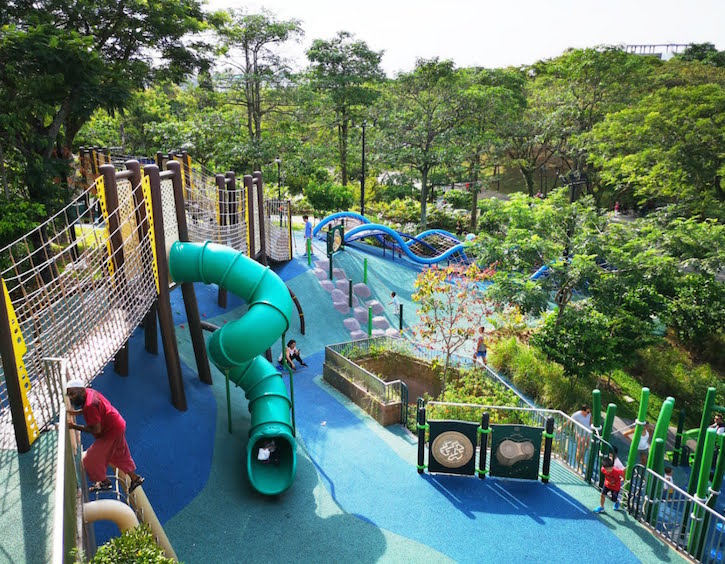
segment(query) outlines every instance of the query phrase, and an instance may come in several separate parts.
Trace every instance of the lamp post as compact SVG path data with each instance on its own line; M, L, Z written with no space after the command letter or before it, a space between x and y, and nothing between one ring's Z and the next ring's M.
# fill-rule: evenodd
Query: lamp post
M282 161L280 157L277 157L274 162L277 164L278 180L278 195L279 217L279 224L282 228L282 213L281 190L281 163Z
M362 155L361 188L360 212L364 217L365 183L365 131L367 124L366 120L363 120L362 125Z

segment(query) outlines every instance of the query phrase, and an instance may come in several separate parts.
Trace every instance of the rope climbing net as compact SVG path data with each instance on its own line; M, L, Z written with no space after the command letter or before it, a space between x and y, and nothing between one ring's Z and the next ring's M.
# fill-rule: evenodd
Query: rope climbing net
M5 285L4 298L11 306L23 342L14 341L17 370L26 393L26 400L35 419L31 426L37 434L52 422L57 413L57 383L53 381L45 359L62 358L68 361L68 377L90 382L117 353L141 321L157 295L152 265L153 259L149 235L139 228L145 215L145 203L138 187L134 188L128 179L118 180L118 228L112 232L108 228L109 222L95 223L91 209L78 205L102 190L100 178L66 207L35 229L0 251L1 275ZM14 438L4 368L0 382L0 448L14 448ZM112 238L119 235L123 242L121 249L112 252Z

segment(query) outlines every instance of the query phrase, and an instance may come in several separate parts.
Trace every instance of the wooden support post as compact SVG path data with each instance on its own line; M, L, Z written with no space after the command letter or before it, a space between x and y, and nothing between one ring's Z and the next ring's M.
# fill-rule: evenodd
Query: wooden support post
M154 234L158 267L159 288L158 307L158 314L161 331L162 344L164 351L172 404L181 411L185 411L187 407L176 338L170 300L168 260L166 254L160 180L160 175L158 167L153 165L147 165L144 171L149 178L151 191L151 204L154 220Z
M183 282L181 287L192 343L194 349L198 375L201 381L208 384L212 384L212 378L208 359L206 346L202 331L201 320L193 282ZM183 196L184 190L181 180L181 168L179 162L168 162L168 169L175 173L172 179L174 190L174 195L178 232L180 241L188 242L189 240Z
M226 196L226 189L225 178L223 174L215 174L215 180L217 188L217 192L219 215L219 223L221 227L228 226L228 208ZM218 288L218 306L226 310L228 303L228 298L227 289L220 286ZM226 230L222 229L222 233Z
M253 179L251 175L244 175L243 182L246 189L247 199L247 218L249 223L248 228L249 237L247 242L249 251L248 254L249 257L256 260L255 243L255 229L254 231L255 218L254 213L255 207L253 191Z
M264 206L264 199L262 173L258 171L255 171L252 176L257 187L257 203L258 207L257 211L257 215L259 223L260 245L260 250L261 260L259 260L264 266L268 265L266 242L266 222Z
M100 172L104 179L105 197L108 216L108 231L110 236L111 258L113 269L114 283L121 288L121 292L125 292L126 285L125 272L123 268L124 262L123 237L120 227L119 204L116 180L116 171L114 166L110 164L105 164L100 167ZM127 376L129 364L127 343L123 345L114 358L114 371L122 376Z

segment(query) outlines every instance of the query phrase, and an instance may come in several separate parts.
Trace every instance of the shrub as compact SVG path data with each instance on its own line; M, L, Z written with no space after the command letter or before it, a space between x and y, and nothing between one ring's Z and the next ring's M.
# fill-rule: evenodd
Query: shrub
M453 189L444 193L443 197L446 203L450 204L454 209L463 210L469 210L472 206L472 194L471 192L458 189Z
M112 539L99 548L93 558L88 562L92 564L172 564L174 561L164 555L163 551L156 543L147 525L144 525L124 532L121 536Z

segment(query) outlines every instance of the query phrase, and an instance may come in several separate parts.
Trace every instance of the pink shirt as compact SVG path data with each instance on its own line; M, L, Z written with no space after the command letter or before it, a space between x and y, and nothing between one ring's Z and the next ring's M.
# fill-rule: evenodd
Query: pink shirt
M101 431L97 438L112 438L121 436L125 433L126 423L120 414L100 392L92 389L86 389L86 400L83 409L83 413L87 426L93 426L100 423L101 427Z

